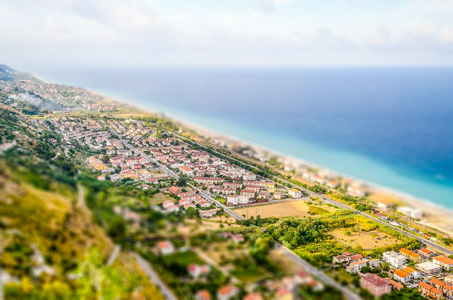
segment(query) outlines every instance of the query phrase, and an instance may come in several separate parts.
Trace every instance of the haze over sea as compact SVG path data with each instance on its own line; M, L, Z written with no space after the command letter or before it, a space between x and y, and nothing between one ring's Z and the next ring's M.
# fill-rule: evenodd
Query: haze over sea
M275 150L336 171L421 198L453 209L453 68L392 68L167 68L147 70L69 70L40 73L47 81L79 85L151 110L164 112L171 116Z

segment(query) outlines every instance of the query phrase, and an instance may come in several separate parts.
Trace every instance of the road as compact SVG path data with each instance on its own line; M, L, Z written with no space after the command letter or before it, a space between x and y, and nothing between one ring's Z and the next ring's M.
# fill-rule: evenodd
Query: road
M392 225L366 213L357 210L343 203L334 200L326 196L315 193L309 190L287 181L277 176L273 176L273 178L277 179L287 184L289 184L294 188L300 189L307 194L321 199L325 202L332 204L345 209L353 210L356 214L361 215L367 218L375 221L386 226L392 227L392 228L405 235L410 237L415 238L424 244L433 248L448 255L453 255L453 251L432 241L416 235L406 231L396 226ZM180 135L172 133L182 139L187 140L201 147L206 148L206 146L196 142L190 140ZM246 163L235 158L231 156L229 156L232 159L243 164L255 169L259 169L257 167ZM210 149L219 155L228 156L214 149Z
M313 267L307 262L276 241L277 248L290 259L295 263L301 266L311 274L317 277L329 285L333 286L342 292L345 298L349 300L355 300L360 299L360 297L344 287L335 282L335 281L320 270ZM238 214L228 207L224 205L204 192L200 189L190 184L187 184L199 193L202 197L211 202L224 209L224 211L237 220L244 220L243 217ZM179 176L149 156L134 147L124 140L119 140L128 148L139 153L150 161L155 163L166 173L170 176L175 178L179 178ZM138 262L147 263L142 267L146 272L146 266L149 268L150 276L158 277L152 280L158 285L157 279L160 281L160 284L164 285L169 292L171 292L163 283L155 272L152 270L150 265L142 258L135 253ZM169 298L166 296L168 300L173 298Z
M77 184L78 194L78 204L79 206L84 208L85 206L85 200L83 187L79 184Z
M225 270L225 268L219 265L214 261L207 255L202 251L198 249L194 249L194 252L202 259L209 264L213 266L219 270L225 277L230 277L233 283L238 284L240 283L238 279L235 277L231 276L227 270Z
M168 300L177 300L177 298L172 291L168 287L160 278L149 263L146 260L136 253L132 252L131 254L133 255L139 265L144 271L151 280L160 290L164 297Z
M112 265L115 261L117 257L120 252L121 248L119 245L115 245L115 246L107 262L107 265Z
M314 267L287 248L280 243L275 241L275 247L284 253L287 257L291 258L293 262L305 269L310 274L314 275L326 283L341 291L346 299L357 300L362 298L338 283L333 279L327 275L322 271Z

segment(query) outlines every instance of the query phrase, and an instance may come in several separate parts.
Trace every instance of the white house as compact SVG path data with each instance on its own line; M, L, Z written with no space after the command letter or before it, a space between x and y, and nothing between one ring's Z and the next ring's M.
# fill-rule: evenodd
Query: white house
M401 268L407 262L407 258L402 255L397 253L394 251L383 252L383 260L395 268Z

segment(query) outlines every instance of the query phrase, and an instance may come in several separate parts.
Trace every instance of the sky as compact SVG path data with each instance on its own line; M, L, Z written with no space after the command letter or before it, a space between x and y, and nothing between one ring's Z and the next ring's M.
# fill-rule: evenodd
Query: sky
M22 70L38 70L83 67L124 67L143 68L161 66L419 66L453 66L453 0L203 0L0 0L0 62Z

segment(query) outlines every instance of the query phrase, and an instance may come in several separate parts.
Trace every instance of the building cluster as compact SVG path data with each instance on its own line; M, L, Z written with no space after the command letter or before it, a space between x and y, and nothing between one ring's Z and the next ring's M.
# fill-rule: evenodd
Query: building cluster
M212 208L212 203L205 199L195 191L182 192L180 188L172 186L168 191L171 194L177 196L175 201L169 200L163 201L162 206L166 212L176 212L182 210L186 210L190 208L199 209L200 211L200 216L203 218L208 218L213 216L220 210L216 208Z
M392 289L401 289L405 286L418 289L423 295L431 298L438 299L445 297L452 298L453 288L450 281L446 282L449 277L447 273L453 268L453 259L438 254L428 249L423 248L412 251L402 247L398 252L392 251L384 252L381 260L389 265L392 278L382 278L374 274L362 273L364 267L368 267L372 269L382 266L379 259L370 260L362 257L362 255L345 252L340 255L333 257L333 264L342 264L349 273L356 273L361 276L360 283L361 287L367 290L376 297L390 293Z

